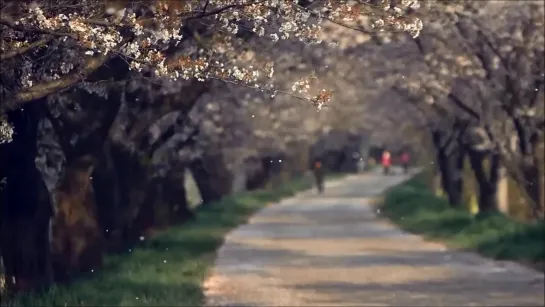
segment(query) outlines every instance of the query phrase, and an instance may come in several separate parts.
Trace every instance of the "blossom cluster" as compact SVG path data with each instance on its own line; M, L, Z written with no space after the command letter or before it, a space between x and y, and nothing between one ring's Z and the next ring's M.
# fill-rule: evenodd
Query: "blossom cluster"
M14 132L13 128L7 121L5 117L6 116L0 116L0 144L10 142L12 139Z
M327 3L326 8L328 13L327 18L335 22L341 23L355 21L361 21L362 16L370 17L373 21L372 28L381 31L400 31L407 32L415 38L419 35L423 27L422 19L414 17L410 13L420 8L420 3L416 0L405 0L395 1L389 0L373 1L360 1L350 4L346 1L337 1L331 0Z
M8 70L13 70L9 78L16 80L16 87L10 87L8 95L17 96L18 91L32 92L33 88L39 88L62 79L85 80L83 72L91 61L104 61L113 57L119 57L126 61L130 69L136 72L151 72L160 78L209 80L217 79L270 92L273 97L281 91L270 84L274 73L274 65L269 61L241 61L240 55L251 44L246 37L251 36L253 41L275 43L281 40L293 39L309 44L321 43L320 35L324 22L340 23L358 19L358 16L376 16L411 33L422 29L420 20L403 17L404 9L397 9L390 0L382 0L380 6L367 1L324 0L307 1L303 6L299 0L159 0L143 1L123 0L107 2L100 0L68 0L55 3L43 0L23 0L6 4L0 19L0 28L3 34L0 55L5 76ZM329 101L331 92L327 90L303 97L319 107ZM252 48L257 53L266 53L268 49L265 45L260 49ZM310 89L304 84L305 93Z
M244 31L274 42L293 38L309 43L319 43L318 34L324 19L345 21L355 19L361 14L369 14L387 7L384 23L400 27L409 32L419 31L421 27L419 20L407 22L403 18L402 10L397 7L391 7L390 1L382 1L382 6L377 7L367 3L355 5L343 0L334 1L330 0L321 5L304 7L294 0L208 0L170 1L158 0L150 2L113 2L109 5L97 0L82 0L76 5L64 7L62 5L52 6L39 2L19 3L24 13L13 17L17 19L10 23L1 23L12 31L5 36L11 43L6 51L12 51L18 48L27 47L43 36L51 36L66 43L67 48L73 47L69 43L75 43L87 57L91 57L96 55L113 53L124 56L130 64L130 68L139 71L146 67L150 68L159 76L167 76L173 79L182 78L197 78L203 80L207 78L218 78L227 74L234 80L245 80L256 76L255 72L243 72L235 68L227 69L228 61L224 61L223 65L215 63L219 59L217 52L209 52L206 58L185 57L179 60L169 61L166 52L168 46L179 44L185 38L181 33L181 28L188 25L191 20L198 20L211 27L217 36L235 36ZM77 69L78 65L67 63L59 63L66 68L63 72L57 70L42 80L58 79L64 73ZM31 74L24 74L22 82L23 87L30 87L40 80ZM214 45L209 51L217 51ZM212 66L216 68L206 71Z

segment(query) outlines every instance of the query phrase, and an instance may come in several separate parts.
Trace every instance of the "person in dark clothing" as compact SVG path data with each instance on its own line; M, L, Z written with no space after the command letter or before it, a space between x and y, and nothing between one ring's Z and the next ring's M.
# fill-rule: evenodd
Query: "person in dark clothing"
M324 171L322 165L322 163L318 160L314 162L313 167L313 171L315 178L318 191L320 194L323 193L324 189Z

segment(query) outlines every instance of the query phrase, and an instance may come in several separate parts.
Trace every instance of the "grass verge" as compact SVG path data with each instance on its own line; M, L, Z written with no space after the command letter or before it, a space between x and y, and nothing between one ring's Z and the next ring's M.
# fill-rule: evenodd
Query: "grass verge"
M389 190L380 204L382 214L404 229L413 233L420 234L429 239L441 241L452 247L474 251L488 257L500 260L511 260L534 267L543 271L545 267L545 222L526 224L510 219L504 215L499 214L484 216L473 216L464 209L451 208L447 200L435 196L426 186L423 175L419 175L406 182Z
M79 280L67 286L56 286L40 293L28 293L0 300L0 306L181 306L202 306L204 302L202 283L214 261L217 248L221 245L225 234L235 227L245 222L255 212L268 204L293 195L297 192L312 187L312 178L303 177L281 187L229 196L216 203L197 208L195 220L160 232L152 238L146 239L124 253L106 256L104 267L98 271L87 273Z

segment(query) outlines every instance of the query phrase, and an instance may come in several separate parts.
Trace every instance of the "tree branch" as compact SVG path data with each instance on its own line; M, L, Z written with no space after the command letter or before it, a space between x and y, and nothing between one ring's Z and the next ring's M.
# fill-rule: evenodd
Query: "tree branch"
M44 38L33 43L27 46L7 51L0 54L0 61L2 61L7 60L26 53L33 49L47 44L53 40L53 39L54 38L51 36Z
M447 97L454 102L455 105L469 115L477 120L480 120L480 115L468 105L465 103L460 99L452 92L450 92Z
M87 76L96 70L108 60L109 55L102 54L91 58L87 61L81 70L67 74L56 80L46 82L27 88L21 90L11 97L4 100L0 106L0 114L10 110L23 107L27 103L34 100L45 97L56 92L73 85L83 80Z
M29 28L21 26L15 23L15 22L11 16L4 14L0 15L0 25L3 25L17 31L24 32L32 34L46 34L56 36L69 37L77 39L77 35L72 33L62 32L58 32L36 28Z
M155 108L151 110L151 116L148 112L138 121L129 134L128 139L133 140L140 138L152 124L167 114L173 111L180 111L186 113L192 108L198 99L208 88L208 84L205 82L201 82L197 80L192 80L189 85L182 88L180 92L167 95L161 98L162 102Z

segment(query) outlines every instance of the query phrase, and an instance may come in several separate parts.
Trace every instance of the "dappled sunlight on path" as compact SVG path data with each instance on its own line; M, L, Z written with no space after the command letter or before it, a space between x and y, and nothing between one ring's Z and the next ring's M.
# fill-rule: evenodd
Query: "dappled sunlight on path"
M386 189L408 178L402 175L384 176L377 173L354 176L326 185L325 195L318 195L312 190L265 208L247 223L229 234L224 245L219 251L214 272L205 284L209 305L224 306L254 306L258 305L293 306L405 306L412 305L423 306L544 305L544 283L542 274L511 263L501 263L463 252L449 251L439 244L425 241L417 236L403 232L382 219L372 205L372 200Z

